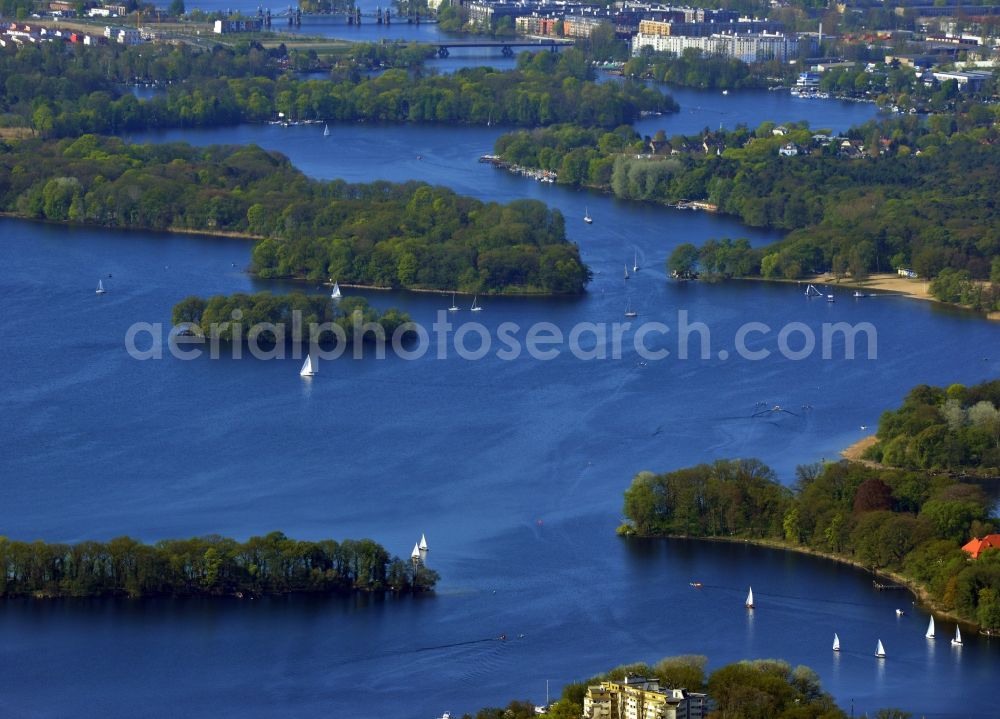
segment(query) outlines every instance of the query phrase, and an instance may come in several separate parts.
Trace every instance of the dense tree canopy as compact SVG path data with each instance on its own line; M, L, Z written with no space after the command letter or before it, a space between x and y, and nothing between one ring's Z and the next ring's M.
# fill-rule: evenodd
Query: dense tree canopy
M217 330L214 335L229 342L235 337L244 341L250 339L250 331L255 326L274 325L277 329L262 331L255 341L269 344L280 341L289 342L325 342L334 340L333 330L327 330L315 337L310 336L310 325L335 324L341 328L346 342L355 341L355 329L377 325L382 328L384 338L391 338L396 330L410 321L409 315L392 308L380 314L361 297L345 297L335 303L325 295L308 295L294 292L277 296L267 291L254 294L217 295L206 299L194 296L186 298L173 307L172 318L175 325L187 325L196 333L212 336L214 325ZM362 339L375 339L367 331ZM295 332L302 332L297 338Z
M674 111L678 107L670 97L636 82L595 83L592 69L581 51L521 53L515 70L503 71L485 67L464 69L446 76L395 68L373 77L363 71L373 63L412 66L427 49L354 48L343 68L336 68L328 79L300 80L267 51L253 44L203 51L144 45L141 50L44 43L0 53L0 77L10 78L0 85L0 113L45 137L64 137L90 133L118 133L152 128L216 126L283 119L298 121L370 121L497 124L536 126L561 122L610 127L637 120L643 111ZM137 99L122 83L153 82L167 90L149 99Z
M973 386L953 385L943 388L920 385L911 391L900 408L882 413L877 434L878 442L869 451L869 457L891 466L928 469L976 469L993 477L1000 474L1000 379Z
M369 539L315 542L291 540L278 531L262 537L252 537L243 543L216 535L185 540L165 540L149 546L124 536L105 542L82 542L75 545L13 541L0 536L0 597L31 596L58 596L81 597L124 595L135 597L162 595L215 595L249 593L384 591L415 592L433 589L439 575L431 569L392 557L383 547Z
M266 152L255 146L193 147L182 144L130 146L120 140L87 135L73 141L24 141L12 146L0 143L0 209L26 217L101 225L110 227L235 232L262 239L253 250L253 268L262 278L295 277L388 287L448 289L487 292L571 294L581 292L590 275L580 259L578 248L566 241L563 216L539 202L524 200L504 205L483 202L421 183L354 185L308 179L279 154Z

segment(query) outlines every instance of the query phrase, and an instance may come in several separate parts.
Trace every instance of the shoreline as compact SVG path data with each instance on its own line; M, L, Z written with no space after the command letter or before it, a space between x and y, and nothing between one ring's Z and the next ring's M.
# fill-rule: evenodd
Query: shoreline
M801 285L812 284L834 286L845 289L879 290L879 294L869 295L858 300L891 295L931 303L943 307L952 308L969 312L989 321L1000 321L1000 311L981 312L964 305L942 301L929 294L929 281L915 281L890 273L877 273L864 280L855 281L848 278L838 280L828 273L824 273L800 279L766 278L758 276L736 277L730 279L751 282L769 282ZM846 299L856 299L850 296Z
M875 579L883 579L904 587L915 600L912 604L926 610L937 618L943 618L968 628L974 628L976 633L980 634L981 627L976 623L962 618L953 612L942 608L923 586L907 576L889 570L869 568L853 558L813 549L804 545L796 545L775 539L718 536L710 537L694 537L678 535L643 535L633 534L628 536L647 538L678 539L741 544L792 552L847 565L870 574Z
M841 451L840 456L850 461L857 462L875 468L883 468L882 465L872 461L863 459L863 455L866 450L878 442L877 436L873 434L862 438Z

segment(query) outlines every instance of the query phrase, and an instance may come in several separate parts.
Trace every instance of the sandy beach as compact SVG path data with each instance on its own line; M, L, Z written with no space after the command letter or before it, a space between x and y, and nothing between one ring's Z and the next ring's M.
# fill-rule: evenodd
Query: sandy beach
M848 460L862 463L873 466L877 466L877 463L862 459L863 453L877 442L877 438L874 434L863 438L841 451L841 456Z

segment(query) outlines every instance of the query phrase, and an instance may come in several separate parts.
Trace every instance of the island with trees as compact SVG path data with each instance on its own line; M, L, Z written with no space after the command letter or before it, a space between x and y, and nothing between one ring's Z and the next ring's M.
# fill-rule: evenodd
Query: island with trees
M918 597L934 610L980 626L987 633L1000 632L1000 551L986 551L972 562L962 546L971 539L993 533L1000 524L992 512L993 502L979 484L963 480L969 477L940 471L935 451L922 456L918 452L923 447L983 447L981 412L998 388L996 383L952 393L955 404L930 388L916 388L898 413L887 413L878 432L897 452L896 438L905 436L904 447L912 441L918 454L910 455L900 449L899 456L922 468L902 469L845 461L799 467L792 487L783 486L769 467L754 459L724 460L659 474L644 471L636 476L625 493L623 535L707 538L756 542L829 557L883 574L910 587ZM958 452L951 459L971 462L973 454ZM909 439L915 430L919 441Z
M172 312L172 323L198 335L213 335L224 341L254 341L271 345L281 342L306 342L329 343L338 341L336 327L342 330L343 341L350 343L356 340L375 340L375 332L379 332L383 340L393 337L397 330L410 322L409 315L393 308L380 313L360 297L344 297L334 302L327 295L307 295L297 292L275 295L268 291L252 294L240 293L203 298L194 296L188 297L176 304ZM310 325L321 327L327 323L331 328L318 330L316 337L310 334ZM259 328L260 334L250 335L255 326Z
M165 540L149 545L124 536L105 542L88 541L71 544L14 541L0 536L0 597L52 597L250 596L293 593L337 593L368 592L420 593L432 590L440 576L421 562L400 560L371 539L306 541L290 539L278 531L242 542L214 535L184 540Z
M74 140L26 140L0 146L0 210L19 217L129 229L149 229L239 235L261 240L254 246L251 269L263 278L297 278L368 286L522 294L576 294L582 292L591 275L574 244L567 242L562 214L537 201L521 200L504 205L483 202L419 182L355 184L308 179L282 155L251 146L129 145L119 139L87 135Z

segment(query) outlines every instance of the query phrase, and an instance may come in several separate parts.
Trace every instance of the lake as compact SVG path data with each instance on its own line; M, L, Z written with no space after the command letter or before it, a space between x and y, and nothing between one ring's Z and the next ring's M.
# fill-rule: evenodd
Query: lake
M251 247L247 241L145 232L125 233L0 219L0 291L7 314L0 333L6 352L0 388L7 425L0 441L0 527L10 538L73 541L129 534L145 540L218 533L242 538L278 529L294 537L372 537L403 557L423 531L431 546L429 562L444 577L435 596L398 599L356 597L195 600L7 602L0 606L0 714L20 717L209 715L250 717L327 715L433 717L525 697L541 703L547 678L553 689L621 663L684 653L706 654L714 666L747 657L778 657L813 667L842 706L861 712L897 705L927 717L996 715L993 681L999 656L997 643L971 635L959 651L948 646L949 623L939 622L937 643L923 639L926 615L909 607L909 594L873 592L868 575L833 563L735 544L624 541L615 536L624 490L634 474L731 457L759 456L790 482L796 465L835 457L916 383L973 383L998 375L998 327L970 313L888 295L856 301L837 289L837 303L808 301L795 283L671 283L663 264L673 246L714 237L746 237L758 245L778 237L711 214L640 205L519 178L477 162L502 129L337 125L325 139L321 127L255 126L134 136L141 141L252 142L284 152L309 175L355 181L423 179L492 201L534 196L565 212L568 234L597 275L580 298L481 298L483 332L494 338L501 323L550 323L566 334L581 323L621 323L628 303L640 312L636 324L623 330L622 358L582 360L560 345L552 359L446 357L326 360L310 382L298 377L299 359L132 360L123 345L134 322L169 323L171 306L187 295L306 288L301 283L257 281L244 272ZM777 331L795 321L819 336L823 322L871 323L877 332L877 359L844 359L841 343L828 361L818 351L798 361L782 357ZM737 104L740 97L701 93L703 112L659 117L669 135L715 124L713 107L732 110L731 121L755 122L762 110ZM451 295L362 291L378 307L399 306L428 327L451 302ZM703 322L711 333L708 357L682 360L677 340L682 322ZM736 357L735 336L747 322L765 322L773 331L753 336L749 346L772 354L759 362ZM871 108L812 101L800 107L830 126ZM638 327L655 320L671 330L647 337L647 346L671 350L668 359L647 362L633 344ZM758 401L794 409L753 419ZM455 325L468 321L471 298L459 297ZM748 615L741 602L752 583L758 608ZM586 349L608 348L612 341L584 335ZM883 663L871 656L880 638L890 655ZM834 631L845 648L838 657L829 650ZM101 276L109 293L94 296Z

